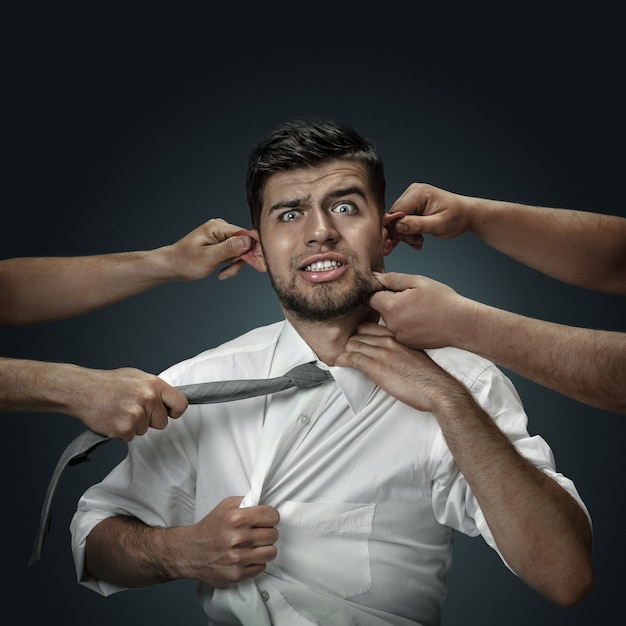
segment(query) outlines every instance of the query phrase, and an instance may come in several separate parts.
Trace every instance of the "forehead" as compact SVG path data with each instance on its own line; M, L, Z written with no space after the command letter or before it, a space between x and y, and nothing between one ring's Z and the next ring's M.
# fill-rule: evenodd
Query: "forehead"
M334 161L317 166L275 173L269 176L265 183L263 209L265 211L277 202L287 202L298 199L304 199L312 201L319 200L328 194L338 189L359 188L367 195L371 195L368 172L365 166L358 161Z

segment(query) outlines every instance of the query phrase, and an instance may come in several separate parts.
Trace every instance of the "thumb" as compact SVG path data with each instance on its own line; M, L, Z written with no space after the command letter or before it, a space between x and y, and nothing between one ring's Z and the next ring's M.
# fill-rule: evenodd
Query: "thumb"
M237 258L249 251L255 240L251 235L250 231L240 230L219 244L213 244L219 249L220 253L224 260Z
M395 272L381 273L374 272L374 276L379 283L386 289L392 291L403 291L412 288L414 285L414 277L410 275Z
M254 240L246 233L236 233L223 241L206 244L206 261L212 265L212 270L215 269L222 263L233 261L238 259L247 253L252 245L254 244Z
M426 215L407 215L400 219L395 225L395 229L401 236L430 234L436 237L446 237L446 226L449 219L444 213L440 212Z
M401 235L419 235L425 233L424 221L422 216L410 215L406 215L394 224L396 232Z

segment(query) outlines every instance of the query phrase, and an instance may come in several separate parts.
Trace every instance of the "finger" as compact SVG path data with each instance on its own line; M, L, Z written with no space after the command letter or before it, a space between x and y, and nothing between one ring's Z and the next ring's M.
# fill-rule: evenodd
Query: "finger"
M394 224L396 232L402 237L410 235L415 236L423 235L421 234L427 231L425 218L421 216L411 215L406 215Z
M347 343L345 349L347 351L358 351L368 354L367 346L375 347L377 349L392 349L394 340L391 334L384 335L370 334L359 334L350 338Z
M354 337L365 336L392 337L393 335L389 329L382 325L374 323L364 323L359 326L357 333Z
M221 501L215 508L215 510L220 509L239 509L240 505L243 500L243 496L228 496Z
M241 227L230 223L221 218L212 218L206 222L203 226L198 229L198 232L202 233L207 239L210 244L214 244L226 241L229 238L237 234L242 230Z
M143 419L137 421L135 425L135 434L139 436L143 435L148 431L150 424L150 419L147 414Z
M367 375L368 372L377 367L377 360L364 353L362 344L361 346L352 343L352 349L348 350L348 346L346 346L346 351L339 355L335 361L335 364L342 367L349 367L358 370Z
M135 430L129 431L128 429L123 431L116 431L110 434L110 436L119 439L124 442L127 443L133 440L136 434Z
M422 249L424 244L424 238L421 234L419 235L400 235L401 241L405 243L415 250L418 251Z
M255 505L241 510L248 511L254 518L250 524L253 528L267 528L276 526L280 520L280 514L276 508L266 505Z
M417 282L416 277L408 274L393 272L388 272L386 273L374 273L376 280L386 289L390 291L398 292L415 287ZM375 294L371 297L373 298L378 294Z
M245 235L251 238L252 242L249 248L245 253L240 255L239 259L256 269L255 261L260 248L260 239L257 230L242 230L237 233L239 235Z
M263 566L276 559L277 554L277 550L276 546L272 544L273 545L260 546L249 550L246 556L244 564L247 570L249 570L256 567Z
M278 531L273 527L270 528L254 529L250 539L250 547L255 548L259 547L272 546L278 541Z
M255 241L246 231L239 231L220 243L211 244L209 250L218 263L240 258L244 254L249 251Z
M407 214L421 214L424 208L424 202L420 200L419 196L416 193L416 185L412 184L398 197L389 210L389 213L403 212Z
M246 265L244 261L239 260L231 263L226 267L220 270L217 276L218 280L222 281L233 277L239 274L244 267Z
M169 423L169 417L167 413L167 407L163 407L163 409L152 413L150 418L149 427L158 430L163 430Z
M401 211L393 214L385 213L383 216L383 226L386 232L385 239L384 253L388 256L402 240L400 235L395 228L395 223L405 215Z
M169 385L163 381L163 388L161 392L161 397L163 405L166 407L168 415L173 418L177 418L181 416L187 408L189 403L188 398L179 390Z

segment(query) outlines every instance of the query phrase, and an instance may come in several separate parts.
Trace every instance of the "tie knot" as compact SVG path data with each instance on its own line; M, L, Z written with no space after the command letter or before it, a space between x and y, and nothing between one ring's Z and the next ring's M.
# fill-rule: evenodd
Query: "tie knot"
M329 371L323 370L313 363L307 363L295 367L287 372L284 376L290 379L294 385L300 388L309 388L314 387L333 378Z

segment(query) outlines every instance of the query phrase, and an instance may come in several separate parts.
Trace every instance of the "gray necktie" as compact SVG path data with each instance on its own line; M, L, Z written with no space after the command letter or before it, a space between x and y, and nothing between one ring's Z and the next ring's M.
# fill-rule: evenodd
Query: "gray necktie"
M279 378L221 381L186 385L178 387L188 398L190 404L202 404L226 402L279 392L295 386L304 389L314 387L332 378L329 372L321 369L312 362L295 367ZM90 459L97 448L112 439L88 429L74 439L65 450L57 463L48 487L42 508L39 527L29 562L29 566L40 559L46 535L49 529L53 499L62 473L67 466L72 466Z

